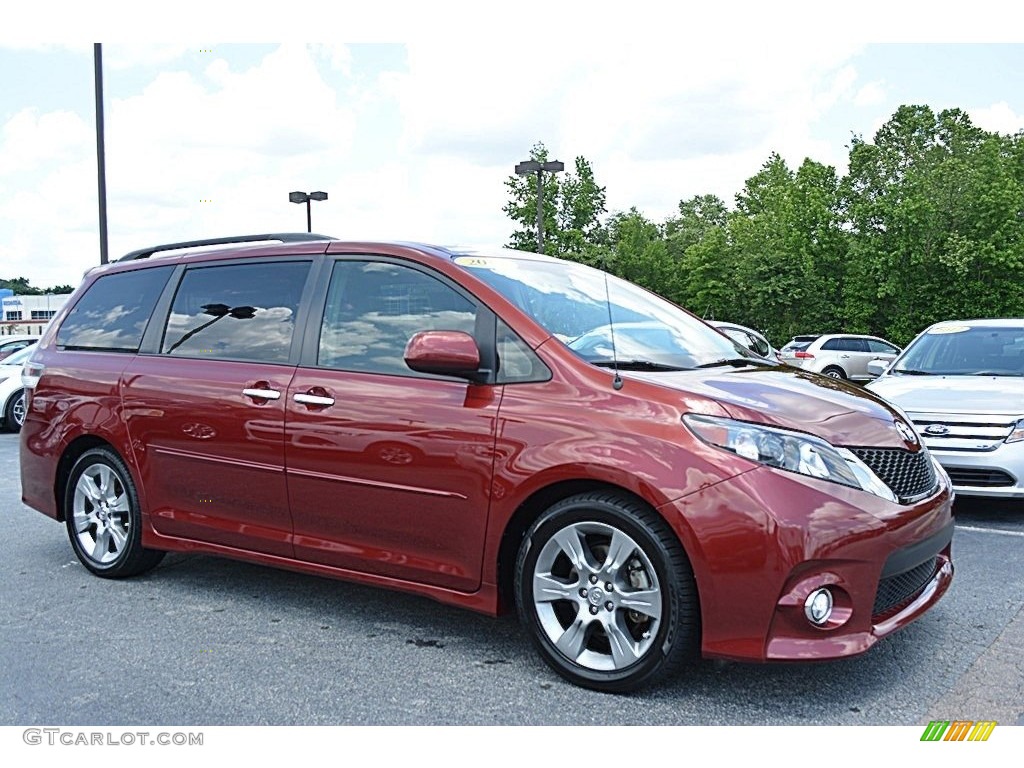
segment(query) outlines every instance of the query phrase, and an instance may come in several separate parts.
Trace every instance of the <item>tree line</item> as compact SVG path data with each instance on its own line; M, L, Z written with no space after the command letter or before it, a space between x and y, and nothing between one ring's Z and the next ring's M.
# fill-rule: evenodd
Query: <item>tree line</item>
M587 159L577 156L573 170L544 176L543 211L546 253L597 266L658 293L708 319L728 320L759 329L778 347L798 333L846 332L879 335L903 345L929 324L940 320L991 317L1024 317L1024 131L1007 136L981 130L958 108L935 113L927 105L901 106L869 142L857 135L850 140L848 173L840 178L835 168L807 159L794 170L775 152L746 183L731 207L715 195L699 195L679 202L677 215L656 223L634 208L607 215L605 192ZM510 176L505 183L510 197L503 210L517 225L508 247L536 250L536 177ZM540 142L531 149L531 159L547 161L548 151Z
M39 295L52 294L57 295L73 293L74 287L66 284L54 286L49 288L36 288L30 285L30 281L27 278L21 277L10 279L0 279L0 289L11 289L15 295Z

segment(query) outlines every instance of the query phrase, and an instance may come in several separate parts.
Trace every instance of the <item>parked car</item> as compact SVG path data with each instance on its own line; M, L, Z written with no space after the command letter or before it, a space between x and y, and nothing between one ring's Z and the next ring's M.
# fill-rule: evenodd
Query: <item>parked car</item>
M913 422L924 441L951 478L956 492L964 496L1024 499L1024 318L941 322L931 326L913 340L902 355L867 387L902 408Z
M0 362L12 354L32 344L38 342L39 336L21 335L10 335L4 336L0 335Z
M35 347L35 341L27 347L21 349L0 361L0 421L4 430L11 432L18 432L24 420L25 410L24 391L21 380L21 374L23 365L29 358Z
M24 502L65 525L75 555L99 577L123 578L153 569L166 551L204 552L407 591L491 614L515 608L546 664L573 683L605 691L627 691L675 674L690 655L762 661L827 659L858 654L934 607L951 583L951 491L944 476L899 412L875 395L757 357L687 312L637 286L581 264L511 250L471 251L406 243L334 241L303 233L196 241L185 245L233 245L217 251L181 253L182 244L148 248L91 271L52 323L24 371L29 405L21 437L21 477ZM282 241L247 247L249 239Z
M867 367L869 362L876 360L893 361L902 350L894 344L878 337L850 334L798 335L783 347L779 358L790 365L835 378L864 382L873 378Z
M764 335L748 327L728 322L714 321L708 321L710 325L718 329L748 349L765 358L781 360L779 353L770 343Z

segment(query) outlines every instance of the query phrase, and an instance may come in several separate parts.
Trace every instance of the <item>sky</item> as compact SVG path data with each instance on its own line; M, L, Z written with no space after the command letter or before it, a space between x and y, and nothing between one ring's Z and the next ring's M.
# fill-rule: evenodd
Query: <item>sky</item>
M675 213L680 200L711 192L730 204L773 151L795 168L807 157L845 171L851 135L870 138L902 103L964 109L981 128L1006 134L1024 130L1024 45L1007 41L1024 21L1012 5L979 1L967 19L936 2L925 24L871 0L860 4L857 19L845 19L818 3L766 4L722 2L710 11L638 0L633 4L522 1L496 11L481 3L378 3L368 15L314 2L282 8L256 1L237 17L224 9L195 25L207 5L186 0L159 17L127 16L104 7L89 15L73 4L49 4L0 30L0 278L26 277L37 287L79 282L84 271L99 262L93 62L92 41L103 43L109 244L111 258L147 245L223 235L305 230L305 206L288 203L289 191L328 191L329 200L312 204L313 231L345 239L400 239L447 244L506 245L515 226L501 211L507 199L505 181L538 141L569 168L578 155L588 159L613 211L635 208L659 223ZM328 36L342 42L307 43Z

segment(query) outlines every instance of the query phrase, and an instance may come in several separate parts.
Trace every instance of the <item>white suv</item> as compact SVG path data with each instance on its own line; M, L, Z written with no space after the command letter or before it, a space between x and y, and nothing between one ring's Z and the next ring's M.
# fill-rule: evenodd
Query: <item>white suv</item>
M873 360L892 361L903 351L894 344L878 337L850 334L798 335L780 350L780 358L784 363L835 378L866 382L875 376L868 371L867 364Z

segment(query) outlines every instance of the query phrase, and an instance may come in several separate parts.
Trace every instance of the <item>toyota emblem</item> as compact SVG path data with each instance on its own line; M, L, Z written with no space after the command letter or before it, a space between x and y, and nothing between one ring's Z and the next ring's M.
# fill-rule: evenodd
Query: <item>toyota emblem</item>
M911 445L915 445L918 444L918 439L913 429L903 422L899 420L894 421L896 429L904 440L906 442Z

